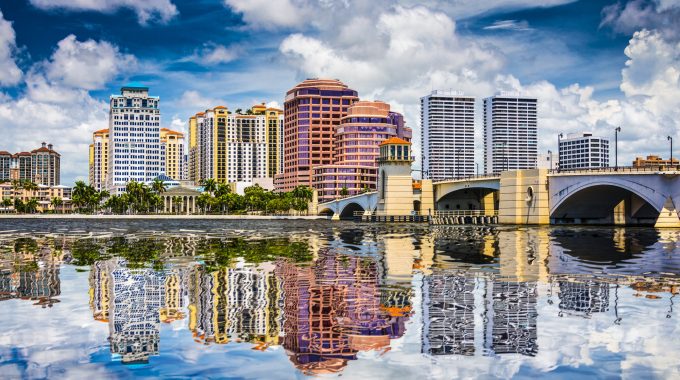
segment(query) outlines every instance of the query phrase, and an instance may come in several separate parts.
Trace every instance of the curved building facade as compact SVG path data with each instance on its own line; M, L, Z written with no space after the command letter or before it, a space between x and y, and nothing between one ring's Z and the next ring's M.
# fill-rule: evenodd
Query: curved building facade
M287 92L284 104L283 153L283 173L276 176L275 183L278 190L283 191L289 191L298 185L312 186L313 169L317 166L324 165L330 165L334 163L334 147L335 131L339 126L342 120L347 114L348 107L358 100L358 94L339 80L331 79L307 79Z
M347 109L347 115L343 117L340 124L335 132L334 149L334 163L330 165L323 165L314 167L313 187L317 189L320 203L344 196L356 195L363 191L375 191L377 184L377 161L380 152L379 143L393 137L397 137L410 141L412 136L412 131L405 127L403 117L400 113L392 112L389 104L379 101L357 101Z

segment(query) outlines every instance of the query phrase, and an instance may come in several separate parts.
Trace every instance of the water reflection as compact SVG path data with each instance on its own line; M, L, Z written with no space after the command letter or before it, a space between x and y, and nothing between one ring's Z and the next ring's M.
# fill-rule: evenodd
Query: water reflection
M589 363L660 354L649 339L663 339L662 332L680 332L673 310L675 297L680 290L680 257L677 243L680 232L639 229L439 228L384 227L307 229L283 235L245 229L241 231L128 233L115 231L84 232L0 233L0 305L25 300L58 314L73 303L61 293L87 292L91 319L107 327L109 360L113 363L163 367L163 358L181 347L182 351L247 345L256 353L283 353L291 369L307 375L340 374L369 377L366 367L349 365L365 358L405 358L426 367L429 359L444 367L452 365L447 358L458 358L456 373L461 376L480 373L479 363L494 359L495 377L532 376L561 368L575 371L584 364L573 349L590 350ZM645 361L641 368L631 368L629 374L651 371L659 375L680 370L677 365ZM643 325L657 332L639 336L647 346L626 341L625 332ZM9 350L21 340L0 341L0 367ZM65 289L59 274L72 267L77 269ZM665 351L678 352L680 343L666 342ZM592 369L591 375L609 376L609 369ZM16 329L30 329L29 325L14 321ZM190 344L177 345L182 336L190 337ZM0 310L0 324L7 320L8 314ZM575 334L588 338L574 344Z

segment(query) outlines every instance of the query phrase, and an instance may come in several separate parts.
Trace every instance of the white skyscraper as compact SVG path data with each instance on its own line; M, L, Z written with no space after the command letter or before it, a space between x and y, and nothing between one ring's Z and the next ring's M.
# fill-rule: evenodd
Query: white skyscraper
M593 137L592 133L585 132L581 135L575 134L570 134L567 138L560 141L559 152L559 168L564 170L573 169L609 167L609 140L605 138Z
M470 176L475 174L474 156L474 119L475 97L464 96L458 92L433 91L430 95L421 98L421 111L422 163L423 177L432 179L436 181L449 178Z
M161 151L159 97L148 96L148 87L137 84L131 84L121 88L121 95L111 95L110 100L109 127L110 134L109 153L109 167L106 186L113 195L124 191L126 184L131 181L144 182L151 181L163 172L163 159Z
M537 167L538 146L537 129L537 99L511 94L502 93L502 94L484 99L484 168L486 173L497 173L508 170L533 169Z

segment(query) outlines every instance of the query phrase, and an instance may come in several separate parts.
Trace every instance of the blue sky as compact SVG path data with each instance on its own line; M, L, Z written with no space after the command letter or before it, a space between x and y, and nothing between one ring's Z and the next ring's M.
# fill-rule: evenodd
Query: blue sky
M282 105L285 91L306 77L331 77L341 79L366 99L382 99L405 114L407 123L418 132L418 99L433 89L455 89L481 98L505 89L539 97L540 151L555 150L556 134L589 131L608 137L616 125L622 125L620 163L632 160L635 155L654 153L668 155L666 135L677 135L680 112L680 0L587 1L549 0L542 2L527 0L435 0L424 2L412 0L147 0L0 0L0 150L16 151L33 149L43 140L50 140L63 155L62 178L66 184L87 176L87 147L93 130L107 127L108 96L130 79L148 84L153 95L161 96L162 126L183 130L190 114L218 104L241 109L262 102ZM477 137L481 144L481 122Z

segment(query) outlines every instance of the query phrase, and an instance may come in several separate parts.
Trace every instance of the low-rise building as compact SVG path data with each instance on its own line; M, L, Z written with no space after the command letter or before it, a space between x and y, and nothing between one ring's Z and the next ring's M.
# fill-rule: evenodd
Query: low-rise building
M21 184L7 182L0 184L0 209L4 212L16 212L14 205L16 198L25 204L33 199L37 201L36 212L45 212L70 213L73 209L71 200L72 188L70 187L61 185L51 186L40 184L31 189L27 189ZM11 201L11 204L5 205L5 200ZM60 199L55 203L54 199Z
M599 168L609 166L609 141L607 138L595 137L591 132L584 132L582 135L572 134L565 139L560 140L559 147L559 166L560 170Z
M645 157L647 158L637 157L633 162L633 167L639 168L644 167L667 166L679 166L680 162L677 158L672 158L672 160L664 159L659 156L655 155L649 155Z

